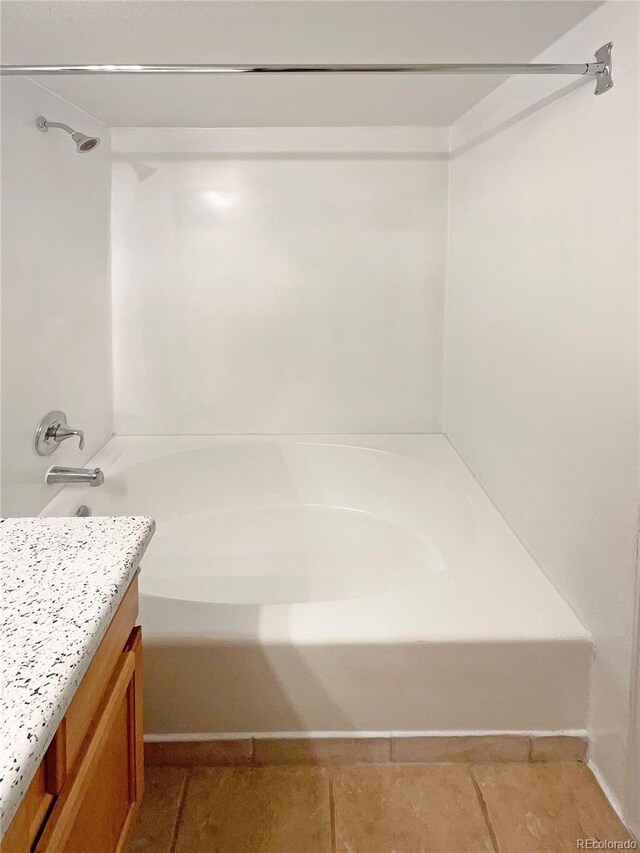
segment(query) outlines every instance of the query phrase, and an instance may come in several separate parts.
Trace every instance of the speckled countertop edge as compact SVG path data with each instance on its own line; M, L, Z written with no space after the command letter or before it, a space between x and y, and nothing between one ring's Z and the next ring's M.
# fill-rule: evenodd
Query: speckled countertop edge
M110 517L106 518L13 518L0 520L0 653L2 668L2 687L0 693L0 837L4 834L124 595L155 530L154 519L143 517Z

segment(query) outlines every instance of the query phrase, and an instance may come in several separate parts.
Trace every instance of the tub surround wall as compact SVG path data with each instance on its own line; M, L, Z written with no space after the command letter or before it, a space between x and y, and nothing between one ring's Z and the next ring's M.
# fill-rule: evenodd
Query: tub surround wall
M351 433L431 432L440 430L442 367L442 318L446 246L447 162L433 150L447 137L442 129L347 129L177 130L114 130L113 213L113 278L115 425L118 434Z
M623 801L629 735L637 508L638 164L637 5L612 2L601 7L536 60L547 61L592 51L605 40L615 41L615 83L613 91L595 100L591 84L576 88L451 159L449 280L447 293L444 430L526 547L593 634L596 654L592 681L590 724L592 757L618 798ZM512 116L523 109L515 80L477 107L478 131L485 131L487 116L505 116L505 104L511 99ZM473 137L473 110L452 138L460 142Z
M59 488L45 485L44 476L50 464L81 466L112 436L112 424L109 259L110 140L108 127L26 78L2 78L2 514L7 515L36 515ZM85 430L86 448L80 453L77 441L68 441L51 457L37 456L33 438L40 419L53 408L65 411L72 426ZM67 134L60 131L38 132L34 121L40 114L101 137L101 145L91 153L79 155Z

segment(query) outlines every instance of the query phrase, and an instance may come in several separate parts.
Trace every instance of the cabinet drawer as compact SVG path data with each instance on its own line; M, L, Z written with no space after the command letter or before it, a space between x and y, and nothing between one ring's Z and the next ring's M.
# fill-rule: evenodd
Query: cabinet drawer
M35 849L35 853L112 853L123 849L142 793L143 774L142 757L141 680L141 631L135 627L125 649L120 657L96 715L83 742L74 771L64 784Z

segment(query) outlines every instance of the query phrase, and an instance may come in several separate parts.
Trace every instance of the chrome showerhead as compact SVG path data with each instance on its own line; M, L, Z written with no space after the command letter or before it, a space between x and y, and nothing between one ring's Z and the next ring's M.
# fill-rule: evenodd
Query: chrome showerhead
M71 137L76 143L78 153L85 153L90 151L99 145L100 139L96 137L91 137L79 132L74 132Z
M50 127L61 129L68 133L76 144L76 149L78 153L86 153L96 148L100 142L100 138L88 136L80 132L76 131L68 125L61 123L47 121L42 115L36 119L36 126L43 132L47 132Z

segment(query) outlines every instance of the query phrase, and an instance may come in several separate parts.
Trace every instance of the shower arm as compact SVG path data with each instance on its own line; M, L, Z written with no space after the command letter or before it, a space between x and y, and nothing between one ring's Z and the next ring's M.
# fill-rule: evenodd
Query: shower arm
M0 65L0 75L16 76L61 75L176 74L399 74L426 75L466 74L499 75L532 75L536 74L590 76L596 78L595 94L601 94L612 88L612 43L607 43L595 52L596 62L572 64L542 63L516 63L390 64L322 64L202 65L95 65Z
M43 118L39 118L36 123L38 127L42 130L46 130L50 128L59 128L64 130L71 135L76 132L73 128L63 123L55 122L47 120Z

